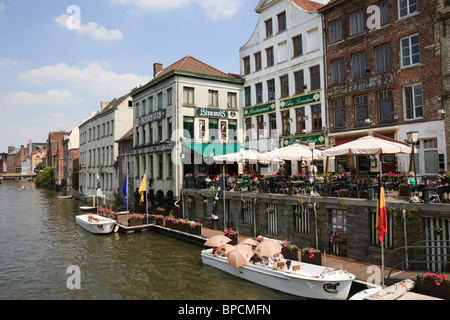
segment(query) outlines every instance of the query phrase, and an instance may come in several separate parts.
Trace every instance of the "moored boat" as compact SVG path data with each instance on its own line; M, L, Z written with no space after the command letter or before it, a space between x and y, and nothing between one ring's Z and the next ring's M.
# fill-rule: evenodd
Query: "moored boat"
M97 211L97 207L91 206L81 206L79 209L85 212Z
M266 267L260 262L254 264L250 263L237 267L229 264L227 258L213 255L211 249L207 249L201 251L202 260L203 264L211 266L231 274L266 287L297 296L307 298L329 300L343 300L347 299L353 281L356 277L347 271L290 260L285 259L285 267L281 269L274 269Z
M88 214L76 216L76 220L77 224L86 230L91 232L95 234L107 234L113 232L116 225L116 221L112 219L107 218L94 214L88 213Z
M64 196L57 196L58 199L71 199L74 197L71 195L68 195Z

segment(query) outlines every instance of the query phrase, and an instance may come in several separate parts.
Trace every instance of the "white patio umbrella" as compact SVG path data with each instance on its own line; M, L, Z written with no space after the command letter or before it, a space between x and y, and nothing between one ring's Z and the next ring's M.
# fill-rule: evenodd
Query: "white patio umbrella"
M255 150L250 149L248 150L241 149L239 152L224 155L214 156L213 160L222 162L227 163L254 163L252 164L261 163L269 163L271 159L268 160L262 157L263 154ZM276 159L276 164L283 161Z
M326 157L331 157L349 155L364 155L387 154L407 153L411 153L411 148L407 144L397 141L388 140L368 135L355 140L323 151L323 155Z
M299 144L293 144L291 145L268 152L262 154L262 159L269 161L276 159L282 160L297 161L306 160L308 161L312 159L312 154L311 150L307 146ZM323 158L322 151L314 148L313 152L314 160L322 160Z

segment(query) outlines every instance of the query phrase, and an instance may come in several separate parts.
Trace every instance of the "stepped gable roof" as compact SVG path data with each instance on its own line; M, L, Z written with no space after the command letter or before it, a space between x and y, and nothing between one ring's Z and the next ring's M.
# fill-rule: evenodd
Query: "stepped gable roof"
M152 81L161 77L170 72L175 70L207 75L216 76L234 79L232 75L225 73L207 64L189 55L176 62L170 66L164 69L151 80Z
M325 5L320 3L308 0L293 0L294 3L299 7L307 11L312 12L317 12L318 10L319 9L325 6ZM330 2L334 1L335 0L331 0Z

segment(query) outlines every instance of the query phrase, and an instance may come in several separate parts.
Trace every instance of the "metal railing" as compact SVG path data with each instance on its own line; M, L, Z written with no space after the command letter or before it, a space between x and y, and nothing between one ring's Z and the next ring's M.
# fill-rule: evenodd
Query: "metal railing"
M408 271L415 265L420 263L425 265L427 270L425 271L434 272L447 272L450 264L450 240L424 240L413 243L412 245L399 247L393 250L385 260L389 261L391 256L399 251L404 250L401 261L394 265L386 278L389 278L392 272L399 269L403 271ZM424 250L425 254L420 255L411 259L408 257L413 253L412 250ZM443 253L435 253L439 251ZM434 253L430 252L434 251Z

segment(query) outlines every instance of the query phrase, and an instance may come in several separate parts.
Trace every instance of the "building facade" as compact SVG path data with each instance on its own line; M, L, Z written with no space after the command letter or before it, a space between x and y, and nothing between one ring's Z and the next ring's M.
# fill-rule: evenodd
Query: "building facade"
M248 145L262 152L289 145L298 140L305 142L315 142L317 147L326 147L325 103L322 25L321 17L316 10L324 5L312 1L302 0L293 0L267 1L261 0L255 9L260 16L259 21L249 41L240 48L241 73L245 79L244 90L244 105L245 131ZM292 171L297 171L297 164L292 163Z
M134 143L135 165L134 171L135 187L139 187L140 182L146 173L147 187L150 197L155 197L160 204L163 198L177 199L181 193L183 177L186 173L197 174L213 174L220 169L213 163L209 162L212 156L222 154L226 148L228 152L237 151L235 145L240 141L237 134L242 125L239 115L239 104L242 88L242 81L238 76L225 73L210 66L191 56L187 56L164 69L161 64L154 64L154 77L148 84L132 91L134 110Z
M80 125L79 126L80 143L79 154L80 167L79 186L80 197L84 198L96 194L97 184L97 173L100 179L100 185L108 203L113 201L117 197L121 190L119 191L117 166L118 148L116 141L122 137L132 126L132 115L133 111L132 104L132 100L129 94L127 94L110 102L101 102L101 110Z
M435 0L386 0L382 1L342 0L333 0L319 10L324 20L324 37L326 48L327 99L330 146L335 146L352 140L367 134L371 131L402 141L407 141L407 132L418 131L419 140L417 144L418 155L414 157L418 175L437 175L440 168L446 169L446 151L445 128L442 111L442 90L441 59L439 51L439 37L435 27L437 9ZM383 171L399 171L406 174L412 166L409 155L383 155ZM379 167L370 165L370 156L341 159L336 159L335 165L349 171L353 165L361 172L379 172Z

